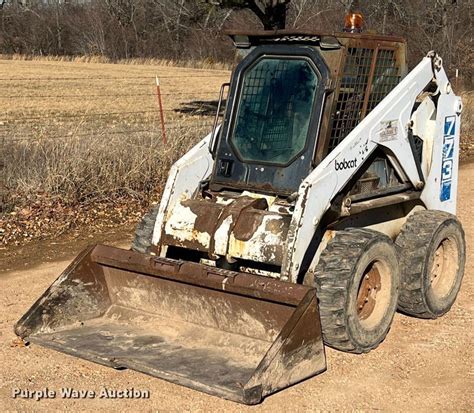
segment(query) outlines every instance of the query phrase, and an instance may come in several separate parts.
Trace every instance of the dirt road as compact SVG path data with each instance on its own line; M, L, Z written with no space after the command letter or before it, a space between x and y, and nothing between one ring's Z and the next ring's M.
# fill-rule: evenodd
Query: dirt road
M354 410L417 411L472 411L474 404L474 344L473 320L474 308L474 208L471 201L474 197L474 164L463 166L460 177L459 215L465 228L468 245L468 258L464 282L458 299L450 313L443 318L433 321L419 320L397 314L390 334L378 349L366 355L353 355L327 350L328 372L270 397L257 407L249 408L210 396L132 371L117 371L34 345L24 348L10 346L14 336L12 326L67 265L68 260L43 264L27 270L13 270L0 275L0 406L8 410L98 410L187 411L191 410L262 411ZM46 388L57 392L66 387L78 390L92 390L98 394L104 387L111 390L123 390L132 388L150 391L150 398L145 400L129 399L64 399L59 397L37 401L11 398L14 388L25 390L40 390ZM29 259L25 255L18 263L18 269Z

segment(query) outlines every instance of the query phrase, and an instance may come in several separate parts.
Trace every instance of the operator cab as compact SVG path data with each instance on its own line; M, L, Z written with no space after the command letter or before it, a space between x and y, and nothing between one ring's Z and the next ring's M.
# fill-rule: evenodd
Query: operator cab
M311 171L380 101L398 83L405 72L405 44L403 40L390 37L347 33L330 34L277 31L278 32L230 33L233 42L244 57L233 73L221 128L211 143L211 150L215 159L214 167L210 182L210 189L217 192L226 189L246 190L285 197L297 191L302 181Z

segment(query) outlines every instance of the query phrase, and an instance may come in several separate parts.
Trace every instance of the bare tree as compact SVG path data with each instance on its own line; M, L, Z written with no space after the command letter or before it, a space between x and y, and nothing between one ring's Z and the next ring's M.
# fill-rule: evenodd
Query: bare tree
M347 11L359 7L364 17L366 30L385 34L407 37L409 64L413 67L428 50L435 50L442 56L449 73L458 68L464 78L473 76L472 64L474 45L474 0L360 0L358 6L355 0L92 0L85 1L63 0L0 0L0 53L21 53L39 55L68 55L99 54L115 59L130 57L158 57L166 59L208 59L212 61L232 61L233 53L221 31L225 27L253 30L261 25L266 29L279 29L287 26L296 29L315 29L332 32L342 30L344 16Z
M255 13L263 25L265 30L284 29L286 24L286 17L287 7L290 0L208 0L208 2L225 8L242 9L248 9Z

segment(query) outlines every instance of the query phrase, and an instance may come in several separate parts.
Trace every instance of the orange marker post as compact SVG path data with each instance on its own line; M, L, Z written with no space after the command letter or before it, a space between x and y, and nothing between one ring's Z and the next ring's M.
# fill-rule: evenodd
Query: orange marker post
M157 98L159 107L161 123L162 131L162 140L165 145L167 144L166 130L165 125L164 113L162 99L161 95L160 82L158 76L156 76L156 84Z

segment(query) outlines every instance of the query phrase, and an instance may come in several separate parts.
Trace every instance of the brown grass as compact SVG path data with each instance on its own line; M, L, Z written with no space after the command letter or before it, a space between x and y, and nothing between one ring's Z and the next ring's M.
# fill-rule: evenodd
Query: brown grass
M229 70L232 68L228 63L215 61L210 58L202 60L178 60L168 59L146 58L134 58L114 60L105 56L95 55L73 56L55 56L53 55L43 56L23 54L0 54L0 60L40 61L66 62L81 63L99 63L133 65L154 65L166 67L175 67L210 70Z
M461 136L461 154L462 158L471 158L474 154L474 91L467 91L460 93L463 101L463 109L461 125L462 125Z
M4 174L7 190L10 196L5 208L11 209L24 201L32 198L37 193L60 197L71 204L88 201L113 199L117 197L130 197L145 200L154 193L156 195L166 178L166 174L172 163L192 145L202 135L207 133L206 128L186 127L169 135L170 144L165 146L158 137L158 133L149 132L134 134L132 129L129 135L105 135L98 134L92 138L73 137L66 139L45 139L19 140L6 145L4 153L5 170Z
M213 116L201 116L198 111L183 114L174 110L192 105L199 106L196 101L216 101L220 84L228 79L230 72L219 70L201 70L149 64L113 64L42 59L36 60L13 59L0 61L0 106L3 110L0 116L0 137L3 141L4 178L7 194L3 209L11 211L21 199L31 198L35 192L46 193L76 202L86 199L128 195L146 198L150 191L163 183L167 169L190 145L209 133ZM160 75L169 145L163 146L161 138L161 127L157 104L155 78Z
M15 231L22 234L29 223L25 216L19 230L14 221L25 211L29 214L32 206L37 220L45 219L49 225L38 224L42 234L48 233L47 227L53 227L65 208L82 209L84 205L97 203L120 206L122 213L125 202L145 208L148 202L157 202L170 165L199 140L209 133L212 127L212 104L218 97L220 85L229 79L228 70L205 70L170 66L168 62L155 63L111 64L98 62L93 59L76 59L72 62L61 59L40 59L30 60L13 58L0 61L0 171L2 178L0 182L0 242L14 239ZM162 144L161 126L157 103L155 75L160 77L168 144ZM207 103L207 113L203 114L197 109ZM77 216L76 222L90 222Z

